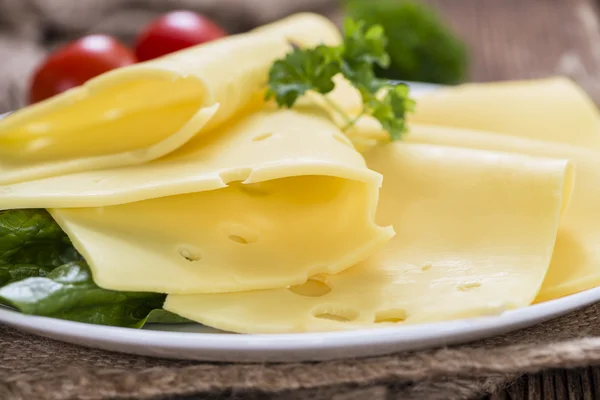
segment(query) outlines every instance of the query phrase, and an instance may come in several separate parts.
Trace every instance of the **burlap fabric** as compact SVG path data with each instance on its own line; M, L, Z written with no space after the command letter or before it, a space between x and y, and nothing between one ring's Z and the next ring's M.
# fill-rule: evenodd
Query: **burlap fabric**
M410 399L476 399L499 390L523 374L551 368L566 368L600 364L600 305L594 305L561 318L503 336L460 346L381 357L329 362L282 364L227 364L174 361L130 356L89 349L31 336L0 325L0 399L13 400L29 399L52 400L79 399L162 399L177 395L195 395L189 398L231 399L236 398L371 400Z
M595 389L600 395L600 370L591 370L568 379L564 372L529 376L518 379L520 375L543 370L600 364L600 318L600 304L529 329L484 341L456 347L359 360L298 364L245 365L184 362L122 355L74 346L28 335L0 325L0 399L161 399L179 395L215 399L227 398L320 399L462 399L480 398L511 384L509 391L521 391L536 399L562 390L571 398L593 398ZM298 11L316 11L337 18L337 0L5 0L0 0L0 112L16 109L23 104L29 75L46 52L54 46L89 32L111 33L129 43L139 27L165 10L177 8L195 9L206 13L233 32L242 31Z

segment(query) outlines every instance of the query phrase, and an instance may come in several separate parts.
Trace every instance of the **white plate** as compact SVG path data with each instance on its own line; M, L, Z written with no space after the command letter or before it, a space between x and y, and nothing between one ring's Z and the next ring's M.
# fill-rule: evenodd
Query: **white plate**
M180 359L237 362L287 362L312 361L383 355L398 352L467 342L505 333L533 325L567 313L600 300L600 287L562 298L507 312L497 316L418 325L410 325L379 329L322 333L247 335L221 333L195 324L173 325L150 325L142 330L94 325L26 315L0 307L0 321L20 329L42 336L95 348L132 354Z
M102 326L24 315L0 306L0 322L42 336L95 348L132 354L182 359L237 362L285 362L326 360L381 355L404 351L461 343L501 334L531 326L596 302L600 301L600 287L566 297L493 316L427 324L342 332L292 334L240 335L221 332L196 324L161 325L149 324L142 330ZM433 85L412 84L417 96L433 89Z

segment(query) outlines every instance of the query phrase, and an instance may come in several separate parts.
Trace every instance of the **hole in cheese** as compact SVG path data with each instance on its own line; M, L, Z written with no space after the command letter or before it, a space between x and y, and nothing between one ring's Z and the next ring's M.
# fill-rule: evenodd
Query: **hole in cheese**
M191 262L198 261L202 258L200 252L196 249L190 246L183 246L179 247L178 252L180 256Z
M151 76L140 74L133 76L114 71L112 79L105 79L96 85L77 87L66 93L33 106L6 119L0 128L0 157L5 160L25 161L34 160L38 162L111 155L147 148L161 142L179 131L202 107L204 88L201 82L195 77L179 78L157 74Z
M460 291L466 291L477 288L481 286L481 283L479 282L464 282L457 285L457 289Z
M328 305L324 305L326 306L321 306L313 310L313 317L321 319L325 319L342 322L349 322L357 319L360 315L358 311L352 309L334 306Z
M233 241L237 243L244 244L249 244L250 242L245 238L241 236L237 235L230 235L228 236L229 240Z
M221 228L222 232L224 232L228 239L236 243L243 244L248 244L255 243L259 238L259 234L250 228L245 225L241 223L233 223L229 222L223 224Z
M314 297L320 297L325 295L333 290L326 283L320 280L314 278L310 278L304 284L292 286L288 289L292 292L296 294L301 296Z
M340 133L334 133L333 136L334 139L343 144L352 147L354 147L352 143L344 134Z
M427 271L427 270L431 269L432 265L433 264L425 264L421 266L421 270L423 271Z
M374 322L377 323L398 323L403 322L407 319L407 314L405 310L401 309L392 309L376 312Z
M262 141L272 136L274 134L270 132L268 132L255 136L252 140L252 141L257 142Z

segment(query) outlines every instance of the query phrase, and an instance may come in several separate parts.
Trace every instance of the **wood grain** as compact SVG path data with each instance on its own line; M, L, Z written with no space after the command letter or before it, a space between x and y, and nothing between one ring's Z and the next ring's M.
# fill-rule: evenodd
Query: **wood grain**
M550 370L535 374L525 375L493 395L487 397L486 400L591 400L600 399L600 367L591 367L587 368L579 368L567 370Z
M535 78L556 75L565 75L574 79L588 91L596 101L600 104L600 22L597 3L593 0L422 0L436 7L455 30L468 43L471 53L471 66L470 79L474 81L488 81Z

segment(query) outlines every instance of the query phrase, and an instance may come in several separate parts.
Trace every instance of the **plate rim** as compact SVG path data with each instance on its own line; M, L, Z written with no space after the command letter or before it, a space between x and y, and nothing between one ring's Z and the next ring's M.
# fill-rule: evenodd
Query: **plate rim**
M560 298L504 312L498 315L439 322L389 327L328 332L260 334L204 333L140 329L98 325L23 314L0 306L0 322L34 334L89 347L140 355L168 358L210 361L245 362L280 362L319 361L360 357L379 356L400 351L414 350L462 343L493 336L528 327L557 317L600 301L600 286Z

